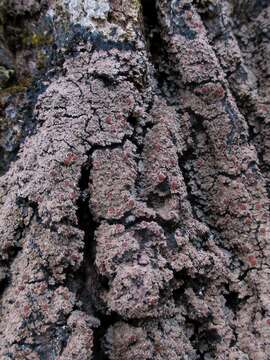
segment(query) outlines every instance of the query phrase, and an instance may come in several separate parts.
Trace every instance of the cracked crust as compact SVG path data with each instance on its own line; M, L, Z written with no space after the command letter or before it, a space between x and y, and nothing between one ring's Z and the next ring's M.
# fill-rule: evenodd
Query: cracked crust
M81 13L71 1L69 9L78 13L55 13L56 3L52 2L46 11L56 24L56 39L65 20L71 34L76 32L75 43L61 43L69 49L52 74L46 78L46 84L32 109L35 120L35 128L22 144L15 160L0 178L0 278L2 282L0 332L0 359L109 359L180 360L191 359L267 360L270 352L269 263L269 181L267 153L268 139L268 64L264 59L268 53L269 41L267 34L270 7L263 2L250 1L245 13L241 14L242 4L231 1L161 1L137 3L124 0L112 2L101 9L102 21L95 17L95 31L84 22L71 27ZM21 14L44 11L34 2L15 2ZM254 30L262 37L261 42L251 36Z

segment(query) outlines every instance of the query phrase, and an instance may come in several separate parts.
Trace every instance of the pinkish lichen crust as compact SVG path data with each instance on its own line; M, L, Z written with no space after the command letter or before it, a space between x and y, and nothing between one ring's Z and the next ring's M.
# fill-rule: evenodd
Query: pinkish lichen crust
M268 360L270 351L269 249L269 102L269 66L265 59L269 53L269 37L265 36L269 29L270 7L259 1L251 1L243 13L244 2L224 1L137 1L57 1L48 3L12 1L17 16L39 16L45 7L53 23L69 30L74 36L73 47L65 49L66 44L55 31L62 48L62 59L46 79L43 90L32 109L36 123L35 131L22 143L17 157L0 179L0 280L3 286L0 301L0 358L4 360L16 359L81 360L99 359L122 360L215 360Z

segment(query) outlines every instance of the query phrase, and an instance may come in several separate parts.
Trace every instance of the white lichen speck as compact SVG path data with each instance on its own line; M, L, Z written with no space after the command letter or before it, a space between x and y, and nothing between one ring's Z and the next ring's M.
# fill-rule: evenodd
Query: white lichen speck
M63 0L64 3L71 17L72 22L81 24L82 26L89 27L95 27L95 20L106 20L107 15L110 9L109 2L108 0Z

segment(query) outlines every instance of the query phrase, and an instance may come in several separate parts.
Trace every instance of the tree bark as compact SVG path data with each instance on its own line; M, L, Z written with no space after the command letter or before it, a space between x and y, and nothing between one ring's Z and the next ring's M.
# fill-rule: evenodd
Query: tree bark
M190 360L195 359L270 360L270 275L269 206L270 172L270 4L267 0L3 0L0 4L0 158L0 257L0 359L83 360Z

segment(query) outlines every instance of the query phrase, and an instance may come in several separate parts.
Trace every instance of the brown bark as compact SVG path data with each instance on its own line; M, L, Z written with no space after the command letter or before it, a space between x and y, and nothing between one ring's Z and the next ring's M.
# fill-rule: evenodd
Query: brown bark
M270 360L269 238L270 94L270 5L268 0L109 0L49 0L6 0L1 2L0 57L1 116L0 153L1 158L0 197L1 204L0 223L0 359L97 360L190 360L195 359Z

